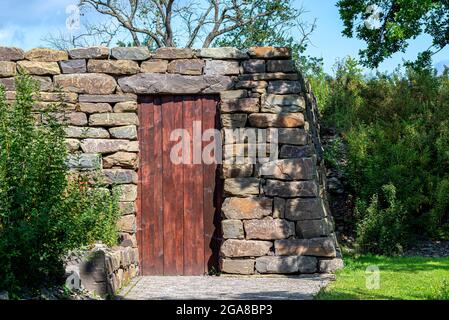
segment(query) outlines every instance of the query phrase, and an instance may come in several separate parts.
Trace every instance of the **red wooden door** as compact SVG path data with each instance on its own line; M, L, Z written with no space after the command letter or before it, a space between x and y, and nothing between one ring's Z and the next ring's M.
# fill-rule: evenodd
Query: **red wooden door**
M138 216L138 240L142 275L201 275L217 267L220 238L220 214L222 187L217 164L205 164L202 160L194 162L194 150L210 143L210 141L202 141L201 137L194 139L194 123L202 134L208 129L217 129L219 125L217 108L218 100L215 96L166 96L158 97L146 96L141 98L139 109L140 126L139 131L140 153ZM171 152L179 141L172 141L171 135L175 129L184 129L192 138L184 150L190 149L191 161L177 164L171 160Z

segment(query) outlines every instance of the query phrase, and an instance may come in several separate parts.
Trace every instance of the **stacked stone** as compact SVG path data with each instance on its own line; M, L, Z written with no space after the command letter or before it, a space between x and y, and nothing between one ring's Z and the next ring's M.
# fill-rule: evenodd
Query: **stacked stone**
M243 274L266 273L307 273L332 270L337 253L331 218L328 213L323 186L321 156L313 95L292 62L290 50L284 48L258 47L243 51L232 48L211 48L198 50L174 48L161 48L151 53L145 48L115 48L111 50L105 47L78 48L67 51L44 49L34 49L25 53L21 49L0 47L0 84L5 86L7 99L14 99L15 91L14 77L19 70L29 74L40 83L40 96L36 111L50 103L59 102L61 89L67 109L61 117L67 122L67 146L72 154L68 160L70 167L78 172L100 169L109 188L121 191L120 205L123 215L119 222L123 246L137 247L136 234L136 210L138 175L138 95L183 94L220 94L220 113L224 137L228 130L239 128L255 128L272 140L274 129L278 130L279 151L277 160L259 165L231 163L230 158L239 146L231 148L231 156L225 147L223 171L226 198L223 205L223 230L225 240L221 249L221 267L223 272Z
M111 294L116 294L124 287L128 285L131 279L135 277L139 274L139 269L138 250L130 247L119 247L106 251L105 260L105 268L108 292Z

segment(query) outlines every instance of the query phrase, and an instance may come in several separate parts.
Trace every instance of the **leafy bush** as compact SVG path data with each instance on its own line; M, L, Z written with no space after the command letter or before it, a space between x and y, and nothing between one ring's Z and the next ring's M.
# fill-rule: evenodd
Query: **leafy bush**
M438 239L449 239L449 78L447 74L438 76L430 69L419 70L410 68L404 73L395 70L392 74L379 74L369 77L363 76L362 70L356 61L350 58L336 63L335 78L328 78L324 85L328 87L329 95L322 100L327 102L321 109L323 121L326 126L336 128L341 135L347 147L347 164L344 169L345 177L349 184L358 209L359 239L366 251L376 251L377 253L392 253L390 249L380 252L373 246L366 246L365 239L375 237L367 230L377 230L377 239L381 238L379 225L387 218L383 216L392 210L389 201L378 201L376 195L382 196L384 185L396 186L395 201L404 210L407 239L412 240L414 235L425 236ZM395 224L384 226L394 230ZM408 243L401 240L401 246ZM368 236L359 232L367 232ZM327 92L321 88L320 92Z
M64 127L60 115L65 106L61 102L39 113L40 122L36 126L36 117L33 113L34 98L37 94L37 85L29 76L21 75L16 78L16 101L9 105L6 100L4 89L0 87L0 280L0 287L13 291L19 287L35 287L49 281L57 280L63 273L61 257L69 250L90 244L95 240L100 240L112 245L117 242L116 221L119 213L117 195L111 195L109 190L93 188L80 178L69 179L69 170L66 163L67 156Z

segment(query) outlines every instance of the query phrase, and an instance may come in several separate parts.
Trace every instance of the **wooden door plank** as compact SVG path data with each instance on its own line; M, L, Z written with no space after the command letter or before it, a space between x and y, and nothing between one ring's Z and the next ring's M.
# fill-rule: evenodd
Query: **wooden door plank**
M214 268L218 271L218 260L219 234L217 233L220 228L220 219L221 213L219 212L221 205L218 200L217 197L218 190L216 190L217 171L217 163L212 164L203 164L203 192L204 202L203 206L204 222L204 238L205 270L210 271ZM220 127L217 121L217 99L213 96L205 96L201 97L203 109L203 133L208 129L215 129ZM211 143L210 141L203 141L203 148L207 145Z
M145 103L141 104L140 111L140 126L139 130L140 134L140 145L141 169L140 173L141 185L141 193L140 197L141 205L140 223L141 235L141 242L140 251L141 249L142 271L145 274L151 274L154 267L154 259L153 252L154 244L151 235L153 227L153 215L152 202L153 202L151 189L153 185L152 159L151 155L153 144L153 102L152 99Z
M163 198L164 208L163 212L164 220L164 275L182 275L183 271L183 195L183 178L182 165L176 165L171 161L170 156L172 148L177 142L169 141L172 131L182 127L182 108L179 104L179 97L169 97L167 96L162 98L163 144Z
M204 275L204 255L203 200L203 183L202 179L203 171L203 167L201 163L201 132L202 110L201 100L195 97L189 96L185 96L183 104L183 127L189 134L185 138L189 143L189 156L186 156L188 164L183 164L184 176L184 275ZM194 125L199 125L199 132L194 132ZM194 137L194 134L199 136ZM194 152L198 153L195 156Z
M152 186L154 202L153 204L154 220L154 229L151 235L154 243L153 252L154 260L154 274L160 275L164 275L164 238L163 215L164 206L163 199L163 157L162 134L162 101L160 97L155 98L153 118L154 120L153 166L154 178L154 185Z

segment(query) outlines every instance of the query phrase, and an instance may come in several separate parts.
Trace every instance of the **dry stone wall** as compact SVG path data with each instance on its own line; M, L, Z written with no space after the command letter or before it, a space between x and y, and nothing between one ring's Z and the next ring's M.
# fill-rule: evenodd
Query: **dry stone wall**
M256 47L243 51L232 48L187 49L161 48L151 53L145 48L121 48L91 47L62 51L47 49L35 49L25 52L17 48L0 47L0 82L6 89L7 99L13 99L15 94L14 76L20 71L28 73L40 83L40 100L35 109L59 100L58 90L62 90L67 107L64 118L67 122L67 145L71 153L68 163L73 170L86 171L100 168L110 188L121 190L120 206L123 214L119 222L122 246L137 247L136 234L136 210L139 158L138 127L138 96L168 94L216 94L221 96L220 109L222 132L224 140L222 174L225 195L222 226L224 241L221 248L221 272L234 274L332 272L341 265L333 229L333 221L327 206L315 99L306 81L296 69L289 48ZM262 144L278 141L278 147L270 161L262 163L245 162L238 164L232 161L235 156L254 147L245 142L231 146L226 137L237 129L241 132L252 128L267 140Z

